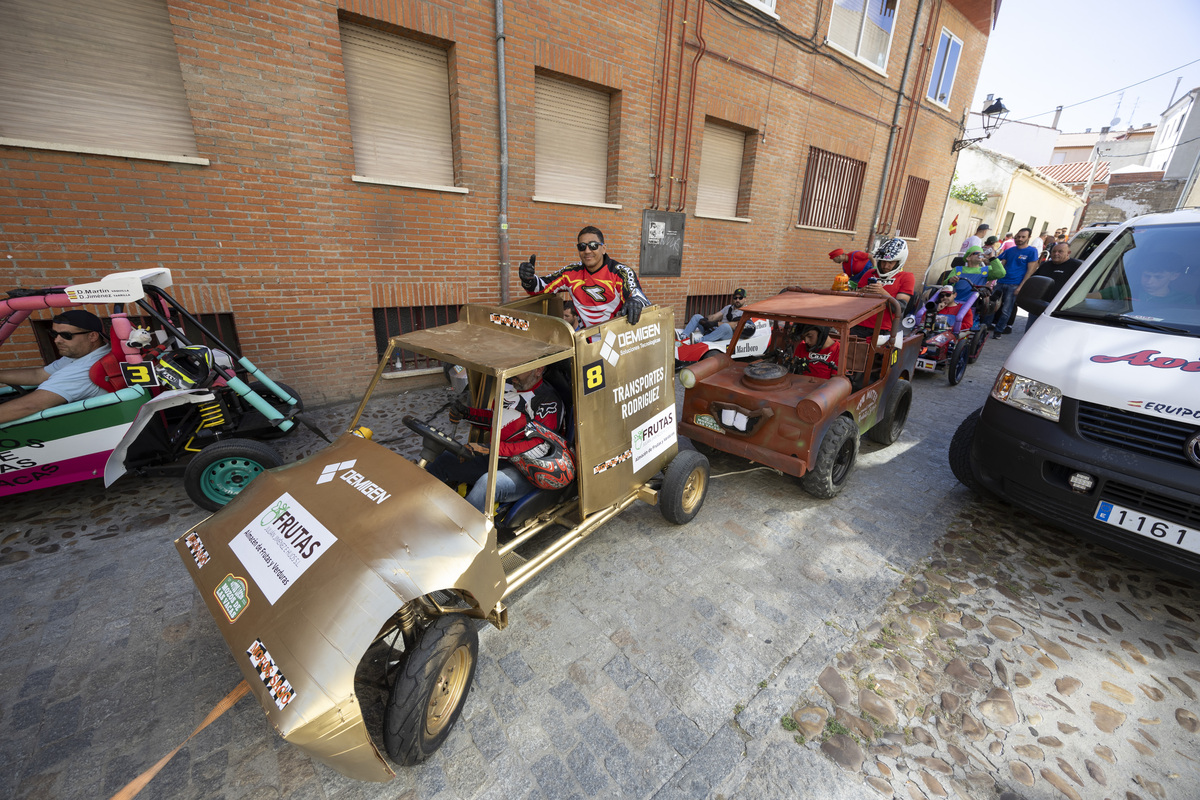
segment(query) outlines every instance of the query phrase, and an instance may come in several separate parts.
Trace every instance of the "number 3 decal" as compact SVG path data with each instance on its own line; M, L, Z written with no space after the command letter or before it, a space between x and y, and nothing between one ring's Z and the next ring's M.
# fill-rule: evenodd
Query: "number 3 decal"
M152 363L143 363L133 364L121 362L120 367L121 374L128 386L159 386L160 382Z

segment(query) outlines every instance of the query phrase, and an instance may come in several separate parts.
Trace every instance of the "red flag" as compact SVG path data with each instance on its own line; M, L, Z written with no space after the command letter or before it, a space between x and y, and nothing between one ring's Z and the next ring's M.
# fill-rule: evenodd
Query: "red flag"
M953 236L957 232L958 222L958 216L957 214L950 224L948 233Z

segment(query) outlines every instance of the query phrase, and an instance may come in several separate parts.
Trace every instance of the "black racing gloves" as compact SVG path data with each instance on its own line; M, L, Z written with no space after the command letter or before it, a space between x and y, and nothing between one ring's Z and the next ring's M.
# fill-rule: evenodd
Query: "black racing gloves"
M528 261L522 262L519 266L518 276L522 285L528 292L532 292L536 291L538 284L535 268L536 260L536 254L532 254Z
M630 325L636 325L640 319L640 316L643 308L648 306L648 303L644 303L635 296L630 296L625 303L625 315L627 320Z

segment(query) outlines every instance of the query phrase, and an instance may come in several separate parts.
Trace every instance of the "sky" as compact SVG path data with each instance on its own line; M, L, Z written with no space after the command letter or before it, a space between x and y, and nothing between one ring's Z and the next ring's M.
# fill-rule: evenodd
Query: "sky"
M1056 105L1065 106L1057 129L1067 132L1097 131L1119 117L1117 128L1140 127L1146 123L1155 123L1170 101L1177 78L1182 77L1174 99L1193 88L1200 88L1200 0L1002 0L997 22L991 34L971 110L982 110L987 93L999 96L1010 111L1009 119L1051 126ZM1084 103L1093 97L1127 87L1122 98L1118 92ZM1129 86L1162 73L1167 73L1137 86Z

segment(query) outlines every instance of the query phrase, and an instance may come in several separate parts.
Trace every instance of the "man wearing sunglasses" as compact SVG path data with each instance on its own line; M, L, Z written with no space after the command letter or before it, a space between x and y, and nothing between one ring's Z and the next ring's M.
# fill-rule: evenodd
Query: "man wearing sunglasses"
M616 317L623 310L629 324L637 324L642 309L652 305L641 288L636 274L627 266L611 258L606 252L603 233L595 226L586 226L578 233L576 247L580 254L580 262L567 266L544 278L537 277L535 270L536 256L531 256L529 261L520 264L519 277L523 287L531 295L562 291L569 292L573 299L576 313L587 327L598 325Z
M0 383L12 386L37 386L35 390L0 404L0 425L48 408L104 394L105 390L93 383L89 376L90 367L100 360L108 350L102 320L84 309L71 309L53 318L51 335L61 357L47 366L0 370Z

